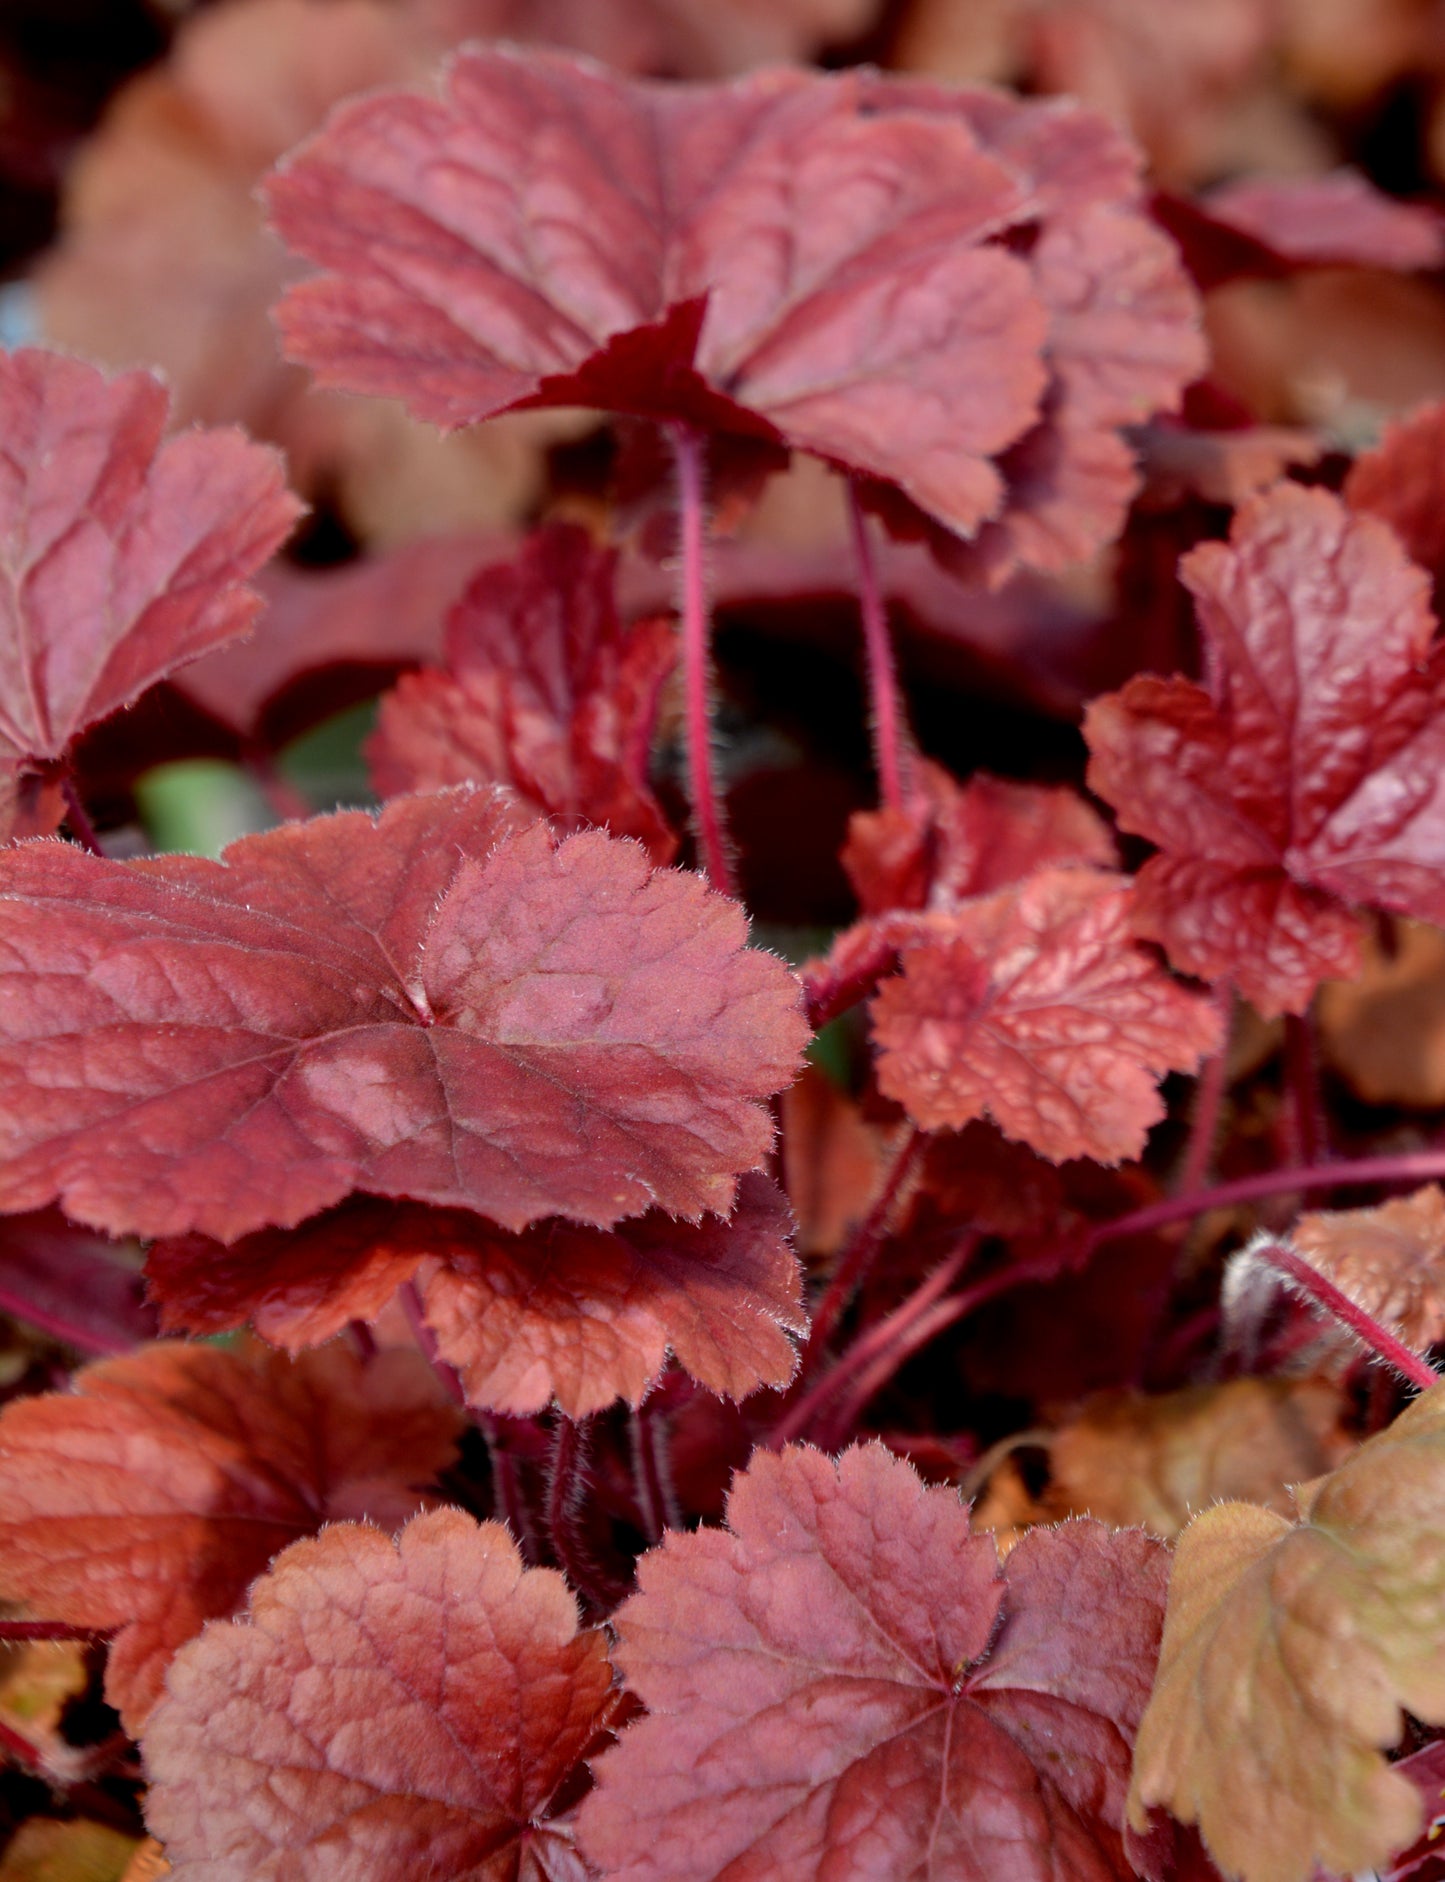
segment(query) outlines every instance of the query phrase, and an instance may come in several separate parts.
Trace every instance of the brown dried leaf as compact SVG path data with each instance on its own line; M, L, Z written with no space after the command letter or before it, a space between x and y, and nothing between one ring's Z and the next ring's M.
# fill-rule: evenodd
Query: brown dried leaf
M1323 1049L1330 1062L1366 1101L1433 1108L1445 1104L1445 933L1428 924L1399 919L1394 924L1393 947L1388 950L1367 930L1363 970L1355 980L1327 982L1320 990L1315 1013Z
M23 1824L0 1857L0 1882L127 1882L132 1857L140 1847L136 1839L95 1821L33 1818Z

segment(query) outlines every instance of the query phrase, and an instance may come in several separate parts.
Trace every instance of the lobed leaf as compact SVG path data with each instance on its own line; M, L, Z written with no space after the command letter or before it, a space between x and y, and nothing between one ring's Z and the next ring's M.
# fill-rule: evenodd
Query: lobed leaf
M1178 985L1130 936L1131 887L1117 876L1079 867L1049 867L1014 887L966 902L950 915L918 918L903 939L903 972L883 984L872 1005L879 1088L925 1129L958 1129L982 1115L1056 1163L1083 1155L1109 1164L1141 1153L1148 1129L1164 1115L1156 1082L1168 1069L1191 1070L1220 1044L1220 1017L1208 1001Z
M477 1216L356 1199L291 1231L264 1230L223 1249L197 1235L154 1245L147 1270L168 1330L225 1331L250 1320L265 1338L292 1351L329 1338L353 1319L372 1320L402 1283L418 1276L426 1319L436 1334L439 1352L461 1375L470 1403L517 1415L534 1414L554 1399L569 1417L580 1418L621 1398L638 1404L661 1372L670 1349L687 1372L713 1392L739 1398L763 1386L787 1385L796 1364L790 1335L804 1329L800 1270L790 1244L791 1215L767 1177L745 1175L731 1219L682 1224L655 1210L610 1232L552 1220L515 1235Z
M988 239L1033 213L1026 190L959 119L880 107L876 80L772 70L727 85L674 87L637 83L563 57L477 47L452 60L441 99L397 93L354 102L272 177L268 193L274 224L284 240L327 272L290 290L279 316L287 349L327 384L404 399L413 414L452 427L526 404L588 405L789 444L896 486L949 529L969 533L998 507L1003 485L990 460L1031 425L1044 384L1045 311L1033 292L1029 267Z
M1184 558L1180 574L1197 599L1200 629L1210 650L1208 685L1142 675L1091 705L1085 718L1090 787L1116 807L1121 825L1160 846L1138 877L1134 921L1183 971L1236 985L1263 1013L1302 1012L1320 979L1353 976L1361 962L1357 903L1445 921L1445 721L1425 573L1408 562L1392 533L1371 517L1353 516L1329 493L1283 485L1241 508L1227 544L1205 544Z
M473 781L511 785L529 805L568 824L591 823L644 842L657 863L670 862L677 844L647 783L647 767L660 690L676 659L676 633L669 621L655 617L623 630L615 598L616 553L595 547L586 531L575 525L552 525L533 536L513 561L490 564L479 572L448 617L444 666L405 676L381 702L378 728L366 748L374 782L381 795Z
M1225 1872L1246 1882L1308 1882L1317 1865L1334 1874L1377 1868L1420 1833L1420 1792L1380 1755L1399 1740L1405 1711L1426 1723L1445 1723L1445 1562L1436 1512L1445 1493L1445 1388L1434 1387L1331 1474L1297 1491L1298 1523L1247 1503L1222 1504L1196 1517L1177 1545L1156 1687L1139 1731L1130 1799L1131 1821L1142 1827L1149 1805L1163 1804L1183 1822L1198 1823L1212 1856Z
M910 1467L876 1447L850 1449L836 1462L805 1446L755 1456L728 1498L728 1530L670 1536L638 1565L640 1589L615 1614L619 1665L648 1710L596 1764L597 1788L581 1807L582 1850L619 1882L687 1882L728 1874L850 1881L881 1875L986 1882L1004 1874L1021 1882L1121 1882L1134 1874L1121 1847L1127 1750L1148 1689L1163 1598L1166 1552L1151 1538L1079 1521L1029 1537L1001 1571L992 1538L969 1535L967 1511L952 1491L925 1489Z
M211 1617L229 1614L276 1551L330 1520L364 1513L385 1524L401 1523L419 1507L419 1489L452 1459L460 1420L418 1354L398 1349L364 1362L340 1346L294 1360L262 1350L227 1352L201 1346L162 1343L79 1371L72 1392L21 1399L0 1415L0 1598L27 1603L44 1618L116 1633L107 1666L106 1694L134 1735L156 1701L172 1654Z
M119 864L56 845L28 845L0 855L0 1208L19 1211L59 1198L73 1217L116 1233L237 1235L297 1221L357 1190L479 1210L510 1229L556 1213L604 1227L655 1204L682 1217L731 1208L738 1174L763 1160L772 1129L760 1102L793 1076L806 1035L793 979L774 957L746 949L743 913L692 875L651 869L641 847L591 831L559 841L498 794L462 790L395 800L378 817L343 812L241 840L217 862L179 856Z
M1445 404L1425 404L1386 428L1377 447L1356 457L1345 480L1343 495L1352 508L1378 517L1392 527L1412 561L1429 570L1438 581L1445 568L1445 526L1442 522L1442 501L1445 497L1445 472L1442 468L1442 442L1445 438Z
M281 458L235 431L188 432L161 442L170 410L167 392L149 373L127 373L111 379L80 361L33 348L0 355L0 428L6 443L0 467L0 826L0 835L46 833L57 826L61 807L28 773L63 759L75 735L116 711L187 662L245 632L262 604L244 582L287 536L301 508L285 489Z
M414 1873L441 1882L583 1882L569 1823L554 1816L561 1793L607 1725L613 1677L601 1631L579 1632L576 1605L558 1573L525 1569L506 1529L444 1508L414 1519L394 1541L370 1525L340 1524L287 1550L254 1586L245 1617L212 1627L179 1655L142 1744L149 1774L148 1822L165 1843L175 1877L196 1882L312 1882L343 1876L350 1882L383 1882Z

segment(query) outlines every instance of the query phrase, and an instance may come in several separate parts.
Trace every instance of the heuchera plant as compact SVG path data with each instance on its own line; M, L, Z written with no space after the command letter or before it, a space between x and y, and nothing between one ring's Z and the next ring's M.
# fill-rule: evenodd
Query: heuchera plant
M878 77L773 71L718 85L639 84L563 56L469 49L432 93L378 93L347 105L269 181L274 228L316 268L280 306L285 349L334 389L390 396L444 428L524 407L581 405L661 433L667 452L630 452L628 512L675 510L679 616L619 601L619 552L574 520L471 558L432 658L386 693L367 752L380 808L290 819L208 858L110 855L86 799L85 733L253 622L255 576L297 519L275 456L234 433L165 433L164 390L36 349L0 359L0 1211L0 1306L90 1355L66 1390L18 1397L0 1418L0 1642L80 1642L119 1725L82 1743L0 1718L0 1746L86 1814L135 1802L178 1878L624 1882L1119 1882L1416 1872L1445 1774L1445 1392L1425 1354L1445 1334L1445 1201L1435 1187L1377 1204L1358 1192L1445 1176L1445 1151L1331 1155L1309 1016L1321 981L1355 976L1381 914L1445 924L1445 697L1435 625L1439 411L1392 432L1343 488L1273 482L1180 563L1203 649L1199 676L1139 674L1087 710L1088 785L1117 823L1068 785L952 775L917 750L892 665L878 529L927 544L962 593L1076 561L1121 535L1155 429L1206 367L1195 287L1120 135L1081 108ZM750 939L713 747L707 536L712 509L743 504L797 452L844 481L881 802L854 816L842 855L859 914L797 973ZM1315 191L1328 227L1294 254L1283 188L1160 207L1198 274L1439 253L1424 218L1339 181ZM412 561L312 613L291 576L297 650L266 649L230 704L252 720L285 673L371 652L366 615L427 589ZM1277 1053L1275 1156L1243 1127ZM1171 1234L1210 1211L1218 1260L1180 1259ZM1297 1216L1300 1195L1349 1188L1361 1206ZM657 760L680 730L685 790ZM1172 476L1202 475L1176 426ZM1309 455L1263 441L1276 470ZM147 1301L126 1278L143 1244Z

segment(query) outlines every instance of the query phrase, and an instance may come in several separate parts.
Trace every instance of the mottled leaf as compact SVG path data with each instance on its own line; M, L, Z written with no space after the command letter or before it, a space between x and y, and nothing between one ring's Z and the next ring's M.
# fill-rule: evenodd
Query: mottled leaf
M1148 1806L1162 1804L1184 1823L1197 1823L1218 1866L1244 1882L1307 1882L1318 1867L1348 1874L1379 1867L1420 1833L1420 1792L1381 1756L1399 1740L1406 1711L1425 1723L1445 1723L1445 1558L1437 1514L1445 1493L1445 1390L1436 1386L1332 1474L1300 1490L1298 1523L1249 1503L1222 1504L1196 1517L1177 1545L1157 1684L1139 1732L1130 1802L1131 1818L1141 1827Z
M1392 533L1373 518L1356 516L1325 491L1283 485L1240 510L1229 543L1197 547L1181 565L1209 652L1206 683L1141 676L1089 707L1090 786L1116 807L1121 824L1161 847L1139 874L1134 917L1140 932L1163 943L1176 966L1207 979L1232 982L1263 1012L1303 1011L1320 979L1354 975L1360 960L1358 902L1445 920L1445 727L1426 576L1407 561Z
M953 1491L925 1489L910 1467L878 1447L848 1450L839 1461L796 1446L775 1457L759 1452L731 1490L727 1529L672 1536L640 1563L639 1590L614 1616L621 1669L649 1710L596 1765L597 1790L582 1805L582 1849L618 1882L698 1882L725 1874L844 1881L882 1875L945 1882L1122 1882L1133 1874L1120 1840L1127 1756L1152 1673L1167 1556L1153 1539L1078 1522L1028 1538L1001 1571L992 1538L970 1535L966 1510Z
M117 1233L238 1235L299 1220L357 1190L478 1209L511 1229L556 1213L604 1226L656 1204L680 1216L731 1208L738 1174L763 1160L772 1128L758 1101L790 1080L806 1037L793 980L776 958L744 948L743 912L690 874L652 869L642 847L590 831L559 842L502 794L460 790L396 800L376 820L357 812L292 824L233 845L220 862L174 856L123 865L57 845L28 845L0 854L0 1206L17 1211L59 1198L72 1216Z
M613 1680L602 1633L579 1630L576 1606L559 1574L525 1568L506 1529L446 1508L418 1517L393 1541L370 1525L340 1524L288 1550L253 1588L245 1617L210 1629L179 1656L142 1744L151 1780L147 1820L164 1841L176 1876L199 1882L384 1882L421 1873L437 1882L583 1882L569 1822L551 1817L558 1794L605 1731Z
M169 1659L209 1618L230 1613L275 1552L330 1520L364 1514L389 1525L402 1522L420 1506L420 1490L451 1458L460 1421L420 1357L402 1349L363 1362L339 1345L294 1361L278 1354L163 1343L80 1371L72 1393L20 1399L0 1415L0 1598L26 1602L39 1617L118 1633L110 1651L105 1692L134 1734L159 1695Z

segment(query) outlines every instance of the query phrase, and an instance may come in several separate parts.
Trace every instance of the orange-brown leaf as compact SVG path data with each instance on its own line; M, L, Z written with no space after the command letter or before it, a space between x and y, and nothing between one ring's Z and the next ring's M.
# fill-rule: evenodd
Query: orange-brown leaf
M158 1697L170 1657L210 1618L230 1613L275 1552L331 1520L365 1514L388 1525L403 1522L422 1502L417 1490L451 1459L459 1421L418 1354L388 1351L365 1363L341 1345L293 1360L268 1351L230 1352L176 1343L156 1345L81 1371L73 1392L18 1400L0 1419L0 1597L27 1603L40 1616L87 1628L119 1630L111 1648L105 1691L133 1733Z
M1300 1218L1290 1238L1297 1251L1369 1313L1395 1331L1407 1345L1422 1350L1445 1338L1445 1194L1438 1185L1432 1185L1374 1208L1313 1213Z

